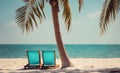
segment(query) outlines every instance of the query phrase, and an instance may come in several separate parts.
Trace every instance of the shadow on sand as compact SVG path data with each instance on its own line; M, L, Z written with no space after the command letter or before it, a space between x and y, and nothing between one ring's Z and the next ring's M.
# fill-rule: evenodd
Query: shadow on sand
M4 71L7 71L7 73L120 73L120 68L106 68L108 69L103 69L91 70L87 70L73 69L55 69L57 70L50 69L46 69L42 70L38 69L20 69L14 70L4 69L0 69L0 73L4 73Z

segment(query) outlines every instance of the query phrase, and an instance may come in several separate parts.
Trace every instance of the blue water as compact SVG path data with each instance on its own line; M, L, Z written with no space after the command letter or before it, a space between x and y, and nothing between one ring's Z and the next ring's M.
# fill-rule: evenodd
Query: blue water
M100 45L102 44L96 45L93 44L89 45L81 45L76 44L72 45L65 45L66 50L69 56L69 57L74 58L120 58L120 45ZM39 51L44 50L56 50L57 58L59 58L59 55L58 50L56 45L50 45L52 44L44 45L46 44L42 45L44 44L38 45L30 45L32 44L26 45L15 45L17 44L12 45L4 44L5 45L0 44L0 58L26 58L26 50L41 50Z

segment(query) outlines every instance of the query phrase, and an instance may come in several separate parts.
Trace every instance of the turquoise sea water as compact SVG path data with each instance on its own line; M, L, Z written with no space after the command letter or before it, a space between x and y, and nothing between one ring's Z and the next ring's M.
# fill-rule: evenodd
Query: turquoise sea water
M65 45L66 50L69 56L69 57L74 58L120 58L120 45L111 45L113 44L109 45L104 45L98 44L100 45L95 45L93 44L89 45L85 44L87 45L81 45L76 44L72 45ZM26 50L41 50L39 51L46 50L56 50L57 58L59 58L58 50L56 45L46 44L42 45L44 44L38 45L31 45L33 44L25 45L20 45L12 44L14 45L10 44L12 45L4 44L5 45L1 44L0 45L0 58L26 58Z

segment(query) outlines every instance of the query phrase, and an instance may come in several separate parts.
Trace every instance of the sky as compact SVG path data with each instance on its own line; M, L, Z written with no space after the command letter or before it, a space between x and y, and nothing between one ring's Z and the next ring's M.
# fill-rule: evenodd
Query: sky
M101 36L100 37L99 26L99 18L103 5L104 0L83 0L84 2L80 13L79 14L78 7L78 0L69 0L72 16L72 22L71 27L69 32L68 32L63 20L62 16L62 12L63 8L61 6L60 9L59 15L60 27L62 29L60 29L64 45L65 44L120 44L120 11L118 14L116 18L116 21L112 22L110 22L109 28L106 33ZM15 11L19 8L24 5L23 1L21 0L0 0L1 1L0 4L0 44L56 44L52 19L51 7L50 7L49 3L46 4L44 10L46 15L46 19L40 24L38 20L39 27L38 29L34 27L34 31L28 34L27 33L23 33L18 26L15 19Z

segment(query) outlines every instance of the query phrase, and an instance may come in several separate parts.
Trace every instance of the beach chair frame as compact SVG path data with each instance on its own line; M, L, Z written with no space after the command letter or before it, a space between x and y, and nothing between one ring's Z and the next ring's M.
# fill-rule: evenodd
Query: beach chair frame
M38 50L37 49L39 56L39 62L40 64L36 65L31 65L29 61L29 58L28 60L28 64L24 66L24 69L31 68L31 67L34 68L41 68L41 61L40 51ZM27 59L28 57L28 52L32 50L26 50L28 51L26 51L27 55ZM33 51L37 51L35 50L33 50Z

